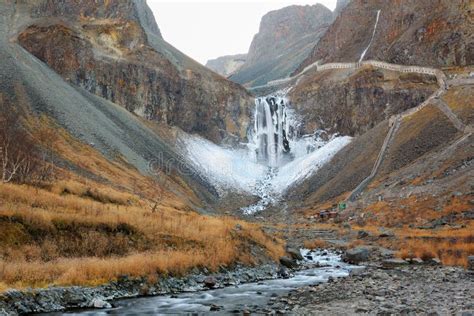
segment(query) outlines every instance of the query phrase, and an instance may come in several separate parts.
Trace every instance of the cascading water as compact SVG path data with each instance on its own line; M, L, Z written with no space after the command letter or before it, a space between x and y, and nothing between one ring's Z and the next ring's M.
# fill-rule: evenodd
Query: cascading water
M292 186L302 181L315 172L326 163L342 148L350 142L350 137L341 137L329 134L323 130L317 130L313 134L299 135L302 120L291 107L285 96L287 92L282 90L274 94L255 99L254 127L249 131L247 148L224 148L199 137L187 135L179 136L179 143L190 163L194 165L199 174L213 184L218 194L225 195L230 189L252 194L260 198L255 204L240 209L244 214L252 215L275 206L285 210L285 202L282 198L287 190Z
M380 15L381 11L382 10L378 10L376 15L376 19L375 23L374 28L371 39L368 45L364 51L363 51L359 60L359 62L362 62L373 41L374 40Z
M279 96L268 96L255 99L255 102L254 133L254 142L257 161L272 167L277 167L281 164L282 157L290 152L289 139L290 127L287 110L288 103L285 97Z

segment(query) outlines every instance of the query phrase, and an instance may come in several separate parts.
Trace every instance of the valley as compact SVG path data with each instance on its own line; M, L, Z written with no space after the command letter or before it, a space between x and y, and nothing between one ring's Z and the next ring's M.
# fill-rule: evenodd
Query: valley
M166 42L145 0L71 2L42 0L36 2L20 1L0 4L0 144L0 315L38 313L117 314L168 313L368 315L389 314L460 314L473 312L474 260L473 128L474 116L474 73L471 24L474 8L468 0L432 1L339 0L334 13L320 4L312 6L292 6L265 14L247 54L225 56L208 62L207 69Z

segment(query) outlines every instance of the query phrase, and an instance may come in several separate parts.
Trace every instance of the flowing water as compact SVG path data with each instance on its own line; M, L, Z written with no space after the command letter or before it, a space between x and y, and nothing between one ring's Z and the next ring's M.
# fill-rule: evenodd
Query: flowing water
M228 287L220 289L181 294L170 296L171 295L120 300L114 303L115 307L107 310L94 310L69 313L80 315L141 315L178 314L207 314L210 310L210 306L217 305L221 307L220 313L226 314L246 310L256 310L265 308L273 297L283 295L302 286L326 282L329 277L345 277L353 267L341 262L339 255L322 251L311 252L307 250L301 250L306 259L303 264L309 267L319 264L324 267L310 268L296 272L293 277L286 279L277 279Z
M221 146L194 135L182 135L178 137L178 145L188 163L194 167L198 176L203 178L210 183L219 195L224 196L229 192L238 192L258 196L258 200L255 204L241 208L243 214L252 215L275 205L281 208L285 208L283 196L293 186L309 177L326 163L340 150L352 140L347 136L331 135L322 129L308 135L300 135L302 120L295 112L285 96L287 91L280 91L273 94L255 99L254 124L248 134L248 143L233 148Z
M254 142L256 145L256 157L259 162L269 165L271 167L278 167L284 154L288 154L290 151L288 136L290 126L287 111L287 101L284 97L278 96L268 96L255 99L256 104L254 122Z
M371 39L367 47L363 52L360 57L359 62L362 62L373 41L374 40L380 15L381 11L382 10L378 10L377 12L375 26L374 24L374 28Z

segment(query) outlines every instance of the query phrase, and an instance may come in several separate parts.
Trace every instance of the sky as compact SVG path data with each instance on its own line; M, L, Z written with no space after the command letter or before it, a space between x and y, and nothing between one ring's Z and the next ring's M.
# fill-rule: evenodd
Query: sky
M262 0L258 1L242 0L215 0L206 2L198 0L146 0L153 12L158 25L165 40L192 58L203 64L208 60L222 56L247 52L253 37L258 31L261 18L267 12L295 4L302 5L312 5L316 3L321 3L333 11L336 5L336 0Z

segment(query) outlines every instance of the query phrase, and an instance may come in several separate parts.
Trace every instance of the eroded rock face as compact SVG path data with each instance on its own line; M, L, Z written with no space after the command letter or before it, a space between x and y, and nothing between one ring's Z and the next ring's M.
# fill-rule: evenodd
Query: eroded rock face
M375 36L370 48L367 52L365 59L375 59L400 64L442 67L447 66L462 66L474 64L474 36L472 30L474 4L468 0L438 1L427 1L411 0L403 1L381 0L352 0L341 13L322 38L302 65L298 68L297 73L305 67L317 61L328 62L353 62L358 60L370 41L378 10L381 10L380 17Z
M336 16L340 14L344 8L348 5L351 0L337 0L336 8L335 9L334 13Z
M366 67L358 70L339 70L310 73L291 90L290 95L291 102L303 119L304 124L302 132L306 134L311 133L318 129L324 129L332 133L354 136L363 134L384 120L394 115L416 106L423 102L438 88L435 77L413 74L404 74Z
M227 77L239 70L241 66L245 63L246 59L246 54L240 54L234 55L224 56L214 59L207 61L206 66L212 70L225 77Z
M267 13L262 19L259 31L254 37L249 50L246 63L231 77L233 81L251 86L263 85L269 81L286 77L307 57L311 50L326 30L333 19L333 15L331 11L322 5L318 4L311 6L291 6L278 10Z
M195 62L172 47L163 40L151 12L144 1L135 0L94 3L89 1L69 2L54 2L45 0L29 4L19 5L19 12L29 16L29 26L19 32L18 41L24 48L44 62L71 83L120 105L142 117L180 127L187 132L199 134L215 142L240 140L245 138L253 100L246 90L216 74Z

